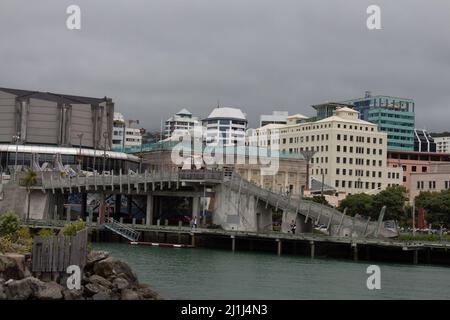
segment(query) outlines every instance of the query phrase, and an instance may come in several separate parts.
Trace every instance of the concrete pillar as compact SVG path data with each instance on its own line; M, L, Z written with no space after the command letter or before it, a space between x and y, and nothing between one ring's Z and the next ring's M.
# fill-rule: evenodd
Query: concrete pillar
M192 219L196 215L198 219L199 214L200 202L200 197L192 197Z
M147 194L147 198L146 215L146 219L147 225L152 225L153 223L153 195L149 194Z
M231 236L232 244L232 252L235 252L235 236Z
M136 223L136 218L132 218L132 226L134 227Z
M282 252L282 241L280 239L276 239L277 245L277 255L280 256L281 256Z
M132 197L133 196L129 195L127 197L127 213L130 217L132 214Z
M114 218L119 219L121 215L121 194L117 194L115 197L115 207L114 212L116 217Z
M99 221L101 224L105 222L105 215L106 211L105 204L106 197L105 193L102 192L100 196L99 216Z
M312 259L314 259L315 255L315 245L314 241L310 241L310 254Z
M66 207L66 221L69 222L71 221L71 207L72 206L68 205Z
M413 263L414 265L418 264L418 250L413 250Z
M195 234L193 233L191 233L191 245L194 246L195 246Z
M80 210L81 217L86 217L87 215L87 193L82 193L81 196L81 212Z

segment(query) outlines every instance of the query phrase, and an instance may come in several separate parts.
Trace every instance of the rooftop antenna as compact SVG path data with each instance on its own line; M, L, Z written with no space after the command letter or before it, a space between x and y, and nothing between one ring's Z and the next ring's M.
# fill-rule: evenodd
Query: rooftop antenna
M220 108L220 101L218 98L217 103L217 108Z

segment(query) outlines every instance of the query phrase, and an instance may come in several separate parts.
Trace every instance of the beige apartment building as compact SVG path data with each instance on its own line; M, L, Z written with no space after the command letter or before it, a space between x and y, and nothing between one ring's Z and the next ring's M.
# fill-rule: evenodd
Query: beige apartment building
M288 153L300 153L304 151L315 151L310 163L310 180L322 181L323 177L324 184L335 188L337 192L341 192L349 194L358 193L375 193L391 185L402 185L402 168L387 167L387 134L377 130L377 125L366 121L360 120L357 111L344 107L336 110L333 116L314 122L308 122L307 118L301 115L297 115L288 120L288 125L272 124L253 130L247 142L251 145L269 146L278 143L280 151Z
M411 173L410 178L410 184L409 195L411 200L413 199L422 192L438 192L443 190L450 189L450 163L435 163L430 165L427 172L415 172Z

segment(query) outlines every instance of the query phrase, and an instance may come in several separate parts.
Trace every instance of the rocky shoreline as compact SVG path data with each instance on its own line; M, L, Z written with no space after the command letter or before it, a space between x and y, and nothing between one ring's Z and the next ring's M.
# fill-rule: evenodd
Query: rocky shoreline
M137 276L126 262L115 258L105 251L91 251L87 257L87 264L83 271L80 290L69 290L66 285L66 277L52 276L48 274L34 275L30 272L31 264L29 257L19 254L6 254L0 255L0 300L118 300L160 300L160 296L147 285L139 283Z

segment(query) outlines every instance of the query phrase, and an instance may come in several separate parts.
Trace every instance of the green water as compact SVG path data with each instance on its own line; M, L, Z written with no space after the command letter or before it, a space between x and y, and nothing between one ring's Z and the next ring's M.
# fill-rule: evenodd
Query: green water
M430 266L391 264L378 264L381 269L381 290L368 290L366 286L367 277L366 270L369 263L317 258L313 260L307 257L295 256L279 256L268 253L242 252L233 253L228 251L194 248L196 249L181 249L161 248L113 243L96 243L94 248L110 251L112 255L128 262L137 273L141 282L148 283L165 299L450 299L450 268Z

